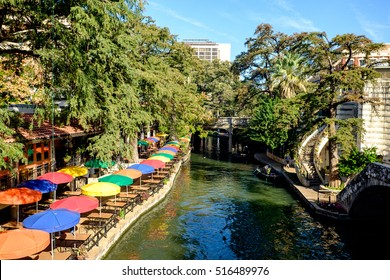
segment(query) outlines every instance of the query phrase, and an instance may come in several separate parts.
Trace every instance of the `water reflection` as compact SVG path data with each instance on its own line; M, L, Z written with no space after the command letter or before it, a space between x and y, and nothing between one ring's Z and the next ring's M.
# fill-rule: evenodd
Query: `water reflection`
M108 253L104 259L150 259L159 260L182 259L337 259L349 259L350 256L333 227L325 226L315 221L285 189L262 182L252 175L253 168L252 164L242 164L212 159L202 154L192 154L190 161L184 165L176 180L174 187L166 199L149 213L141 217L134 226L129 229Z

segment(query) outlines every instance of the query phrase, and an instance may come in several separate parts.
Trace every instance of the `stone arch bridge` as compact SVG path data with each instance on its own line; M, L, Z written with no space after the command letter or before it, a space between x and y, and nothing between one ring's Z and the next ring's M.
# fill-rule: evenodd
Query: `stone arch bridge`
M371 163L351 181L347 185L337 196L337 201L347 212L350 218L357 219L390 219L390 165L377 163Z
M240 128L247 127L250 118L248 117L220 117L212 124L211 124L209 128L212 129L224 129L228 131L229 129L234 128Z
M219 117L215 122L208 127L208 129L218 130L219 133L228 137L228 141L229 145L228 150L230 154L232 151L232 137L234 129L239 128L243 128L247 126L250 118L246 117ZM226 133L220 133L220 129L226 130Z

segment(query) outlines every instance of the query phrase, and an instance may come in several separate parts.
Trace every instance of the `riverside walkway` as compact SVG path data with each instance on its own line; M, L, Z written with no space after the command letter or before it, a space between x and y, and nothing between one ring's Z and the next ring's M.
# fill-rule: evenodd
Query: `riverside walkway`
M165 198L170 191L174 183L177 174L180 170L182 164L190 158L190 152L181 158L178 162L176 162L168 179L168 180L160 190L152 196L151 196L141 204L134 207L132 211L127 213L124 218L119 220L115 227L110 229L106 237L101 239L99 242L99 246L95 246L90 250L88 251L86 259L89 260L98 260L102 258L108 251L113 244L118 240L125 230L131 226L140 216L148 211Z
M258 155L257 159L264 164L267 164L271 166L276 170L280 170L283 175L288 183L290 188L300 199L306 207L312 214L325 218L336 221L348 220L348 215L337 211L333 211L319 206L322 205L326 205L332 203L332 193L323 191L319 187L315 186L306 187L300 184L296 173L295 168L288 167L284 166L280 163L268 157L265 153L259 154Z

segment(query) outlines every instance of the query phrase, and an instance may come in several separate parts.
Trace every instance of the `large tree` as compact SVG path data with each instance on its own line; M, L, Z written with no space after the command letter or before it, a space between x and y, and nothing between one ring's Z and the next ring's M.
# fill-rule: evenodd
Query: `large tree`
M353 119L341 120L337 118L337 107L348 102L364 103L371 102L376 102L376 100L368 98L364 88L367 82L372 82L379 77L379 73L373 68L378 61L374 63L369 63L369 55L383 48L383 44L374 43L366 37L353 34L336 35L333 39L329 39L326 33L311 33L305 38L312 43L309 48L309 55L313 62L313 66L316 70L317 74L320 79L316 90L312 93L319 102L315 106L316 111L321 111L328 126L329 150L328 149L330 163L329 170L330 174L329 181L330 186L336 187L340 185L340 180L337 167L339 160L339 147L348 151L354 146L350 144L353 140L352 134L361 132L361 121L358 119ZM363 66L354 63L354 57L363 54L367 63Z
M303 133L316 122L322 122L328 124L330 171L330 185L336 186L340 183L337 168L340 146L345 152L353 146L354 139L353 135L360 132L361 122L357 119L339 120L336 114L338 106L348 102L362 103L375 101L367 98L364 92L364 87L367 82L375 80L378 74L370 65L368 58L371 53L379 50L384 45L374 43L364 36L359 36L352 34L339 35L330 40L325 33L302 33L289 36L281 33L274 32L271 26L266 24L260 24L256 30L255 36L247 41L248 50L240 55L235 62L235 69L243 75L249 85L248 98L255 101L248 102L254 109L258 107L259 96L266 95L273 97L284 95L283 92L291 92L300 89L301 93L294 97L300 109L299 131L296 126L292 129ZM282 61L292 53L296 54L306 67L305 76L311 76L314 82L309 89L298 86L295 79L301 76L301 68L294 69ZM364 54L367 62L363 68L352 63L354 55Z
M175 37L169 33L168 29L155 26L151 20L142 15L143 0L99 1L86 0L53 2L26 0L18 1L2 2L2 56L15 65L20 61L27 58L36 60L41 74L40 85L30 85L32 92L41 89L42 97L35 104L39 105L36 113L43 118L51 118L55 116L54 122L79 123L86 131L93 130L100 132L91 141L88 150L92 155L104 160L118 154L137 160L136 140L137 134L144 126L157 125L175 134L185 134L193 131L197 124L202 122L202 112L195 85L190 82L194 65L190 51L176 41ZM66 100L68 105L59 112L54 112L53 100Z

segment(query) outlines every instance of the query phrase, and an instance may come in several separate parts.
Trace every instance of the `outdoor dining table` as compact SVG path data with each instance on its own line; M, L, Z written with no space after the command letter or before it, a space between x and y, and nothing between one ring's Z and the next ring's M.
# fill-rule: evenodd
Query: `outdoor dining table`
M109 201L105 203L104 206L108 208L113 208L116 214L118 208L122 208L126 206L126 202L118 201Z
M167 174L161 174L153 175L153 179L157 179L161 180L167 177L168 176L168 172Z
M40 253L34 258L33 256L33 259L40 260L66 260L70 258L72 254L71 252L56 252L53 257L50 251L44 251Z
M161 183L161 179L147 179L142 181L145 183L150 184L157 184Z
M141 198L140 194L136 193L132 193L122 192L119 195L119 200L123 200L130 201L133 205L134 208L135 204L139 204L141 202Z
M1 224L1 227L7 229L14 229L23 228L23 226L21 222L13 221L9 221L3 224Z
M68 248L77 248L81 246L91 235L92 234L86 233L81 233L73 234L69 232L66 232L57 237L57 245L61 247Z
M132 193L122 192L119 194L119 198L135 199L140 196L138 195L140 194Z
M77 196L81 195L81 191L79 188L78 190L72 191L65 191L64 194L68 196Z
M25 211L23 211L23 214L28 216L31 215L42 212L43 211L45 210L39 209L29 209Z
M102 212L103 213L96 212L93 212L89 213L86 217L87 219L94 220L106 220L110 219L113 215L112 213L108 213Z
M85 228L90 229L96 230L97 229L104 226L108 220L112 218L114 214L113 213L103 212L91 212L86 216L86 220L81 223Z
M148 186L131 186L130 189L137 192L146 192L150 190L150 187Z

